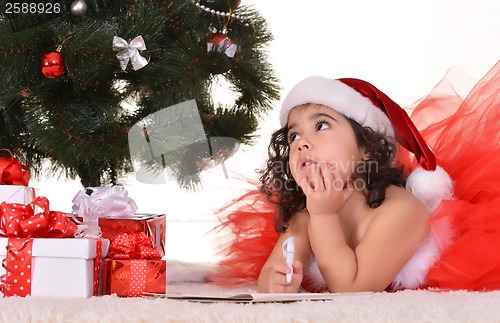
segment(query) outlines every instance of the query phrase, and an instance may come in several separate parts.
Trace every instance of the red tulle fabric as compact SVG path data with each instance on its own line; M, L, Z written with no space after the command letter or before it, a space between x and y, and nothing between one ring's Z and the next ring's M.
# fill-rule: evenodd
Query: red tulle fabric
M463 100L455 93L450 93L453 89L446 79L441 82L430 95L417 105L412 115L412 119L423 136L436 155L439 163L450 175L454 182L454 193L457 199L452 201L444 201L434 214L432 223L445 218L449 219L455 237L451 244L445 248L436 264L429 270L423 287L435 287L443 289L491 290L500 288L500 184L500 96L500 61L490 71L484 78L477 83L467 97ZM436 115L441 116L439 121L426 126Z
M500 289L500 184L500 67L499 61L483 79L478 82L464 100L455 91L449 79L445 77L432 92L415 106L411 118L436 156L439 165L447 171L454 182L456 200L444 201L433 214L431 221L432 230L445 241L450 229L441 223L450 223L454 239L445 243L441 256L428 272L423 288L482 290ZM224 283L255 282L262 267L278 239L278 235L274 230L274 205L267 201L267 197L256 190L246 194L225 207L219 214L222 223L216 230L228 232L232 239L220 248L226 257L221 264L221 271L211 277L215 280ZM406 151L401 151L398 160L408 168L413 168L416 163Z
M208 278L223 285L228 285L246 282L255 282L260 274L260 271L278 240L279 236L274 227L274 213L276 206L269 201L266 195L257 190L252 190L232 202L217 212L222 223L216 229L216 234L222 233L222 240L229 232L230 240L221 244L221 255L226 257L220 264L221 271L217 273L211 274Z

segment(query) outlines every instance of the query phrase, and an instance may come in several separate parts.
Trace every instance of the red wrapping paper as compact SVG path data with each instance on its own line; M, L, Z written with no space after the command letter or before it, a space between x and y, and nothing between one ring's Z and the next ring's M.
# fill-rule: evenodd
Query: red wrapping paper
M166 260L160 260L135 259L127 260L118 260L107 258L104 263L104 287L103 294L115 294L122 297L141 297L143 292L162 293L166 293Z
M143 292L166 293L166 261L162 260L151 237L146 236L144 232L133 234L122 233L114 239L110 246L109 258L105 259L104 270L104 283L103 294L113 294L124 297L135 297L142 296Z
M98 224L102 232L102 237L113 241L122 233L132 234L141 233L145 233L147 237L152 237L158 252L162 258L165 254L165 239L166 217L163 213L162 215L138 215L137 217L128 219L116 218L98 218ZM82 220L78 216L77 219Z

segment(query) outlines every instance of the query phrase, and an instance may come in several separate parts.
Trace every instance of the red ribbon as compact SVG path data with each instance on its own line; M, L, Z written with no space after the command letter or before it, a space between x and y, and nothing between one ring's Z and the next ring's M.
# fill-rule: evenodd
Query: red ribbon
M102 256L102 240L100 239L95 239L96 241L96 256L94 260L94 265L93 286L93 296L98 296L100 293L99 286L101 270Z
M0 225L1 235L8 237L8 241L6 257L2 262L2 266L6 269L6 274L0 277L1 284L0 289L5 296L25 296L31 294L31 260L32 238L38 237L49 238L61 238L72 237L78 227L61 212L49 211L49 202L47 198L43 197L37 197L31 203L27 205L12 203L13 204L3 202L0 206ZM32 205L40 207L43 211L35 214Z
M27 205L3 202L0 206L0 228L2 235L7 237L32 238L42 237L45 238L59 238L72 237L78 226L61 212L53 211L49 211L49 202L47 198L40 196ZM40 207L42 212L35 214L32 205Z
M0 185L18 185L27 186L30 178L30 174L26 166L21 164L18 159L14 157L11 151L7 149L0 149L0 151L5 150L10 154L10 158L0 157Z
M139 259L161 259L161 257L157 250L157 245L153 242L152 237L149 237L143 232L133 234L123 233L117 236L112 242L109 249L109 258L118 260Z

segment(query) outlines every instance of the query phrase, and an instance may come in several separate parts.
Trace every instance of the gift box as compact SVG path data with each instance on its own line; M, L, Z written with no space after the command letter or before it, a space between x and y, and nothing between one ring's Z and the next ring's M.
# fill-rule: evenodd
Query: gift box
M102 260L106 255L109 248L109 240L87 236L87 228L80 228L71 221L61 212L50 210L49 200L44 197L37 197L28 204L11 204L3 202L0 206L0 257L3 261L0 269L0 290L4 296L74 297L88 297L99 294L99 286L102 268ZM74 238L77 232L83 238L79 239Z
M134 216L126 219L122 218L107 218L103 217L98 219L98 224L101 229L102 237L113 241L116 237L122 233L134 234L137 233L145 233L148 237L152 237L158 252L162 258L165 254L165 242L166 214L157 215L159 214L137 214ZM80 217L76 217L77 223L83 219Z
M111 243L109 250L109 258L105 260L103 282L104 280L103 294L114 294L125 297L134 297L141 296L143 292L159 293L166 294L166 261L162 260L151 237L146 236L144 232L132 234L123 233L116 237Z
M31 202L36 196L37 190L33 188L25 186L15 185L0 185L0 203L4 202L9 203L27 204Z
M116 237L122 233L134 234L143 232L147 236L152 237L160 256L164 256L165 252L165 234L166 218L165 214L146 214L136 213L137 207L134 201L128 196L128 192L124 189L117 186L111 187L95 187L87 188L86 192L81 191L77 193L73 200L73 213L68 215L74 219L76 224L89 224L95 227L99 227L103 237L113 241ZM88 190L92 193L87 194Z
M103 238L113 241L116 237L122 233L134 234L143 232L149 237L153 237L153 242L156 244L158 253L163 257L165 253L165 234L166 218L165 214L158 215L156 214L137 214L129 219L100 218L98 222L101 229Z
M142 296L143 292L159 293L166 294L166 260L160 260L137 259L125 260L107 259L104 262L103 294L115 294L122 297L135 297Z
M26 265L26 269L31 271L31 278L23 279L29 275L19 271L19 278L12 279L12 284L31 284L31 296L36 297L79 297L86 298L94 295L94 283L99 284L99 278L95 281L94 277L102 277L100 272L96 273L96 269L101 271L102 265L96 266L95 261L97 252L97 239L53 238L33 238L25 241L32 241L31 256L31 263ZM1 238L0 239L0 258L3 259L10 256L6 253L8 244L12 242L12 238ZM101 259L96 260L100 262L107 254L109 247L109 239L99 239L102 243L102 250ZM6 269L0 266L0 275L6 275Z

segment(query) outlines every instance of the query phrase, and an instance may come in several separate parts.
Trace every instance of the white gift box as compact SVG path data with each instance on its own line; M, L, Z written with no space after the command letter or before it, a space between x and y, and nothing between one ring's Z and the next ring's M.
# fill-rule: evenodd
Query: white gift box
M82 239L72 238L35 238L32 245L31 294L32 297L74 297L87 298L93 296L94 271L94 259L96 256L96 240L83 238ZM6 257L6 247L8 242L8 238L1 237L0 240L0 261ZM107 255L109 244L109 239L102 239L102 260ZM0 266L0 276L5 274L5 269Z
M31 202L36 196L36 189L30 187L18 185L0 185L0 203L4 202L13 204L11 203L27 204Z

